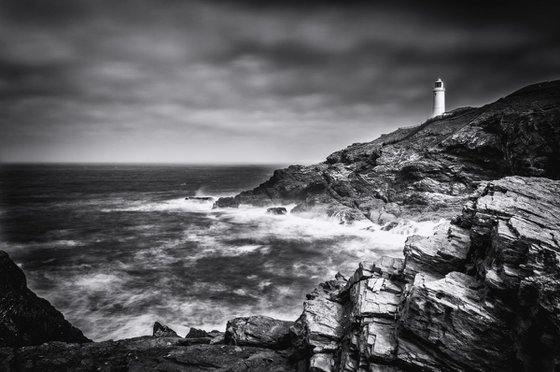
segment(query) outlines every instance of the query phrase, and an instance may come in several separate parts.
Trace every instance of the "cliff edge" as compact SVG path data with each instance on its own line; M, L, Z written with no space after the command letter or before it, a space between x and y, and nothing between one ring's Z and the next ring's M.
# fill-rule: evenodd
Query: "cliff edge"
M402 216L409 218L433 218L451 217L458 213L470 194L475 191L479 182L512 175L539 176L555 179L560 178L560 80L532 85L519 90L495 102L479 108L462 108L429 120L418 126L402 128L368 143L354 144L327 157L325 162L309 166L293 166L275 171L270 179L252 190L243 192L232 198L220 198L215 205L221 207L235 207L241 204L266 205L297 203L296 212L319 208L330 215L338 215L344 220L367 219L382 224Z

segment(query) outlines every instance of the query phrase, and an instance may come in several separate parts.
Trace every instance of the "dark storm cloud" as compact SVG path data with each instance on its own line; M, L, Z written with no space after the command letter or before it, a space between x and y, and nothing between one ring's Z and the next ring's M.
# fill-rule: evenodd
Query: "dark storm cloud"
M555 9L532 2L532 6L497 2L470 2L459 6L445 2L361 2L309 1L303 5L295 1L181 1L131 0L119 2L74 0L5 0L0 2L0 124L2 131L0 158L6 160L85 161L300 162L315 161L353 141L367 141L400 125L411 125L424 120L430 109L430 86L435 78L442 76L448 85L448 107L484 104L528 83L559 77L560 53Z

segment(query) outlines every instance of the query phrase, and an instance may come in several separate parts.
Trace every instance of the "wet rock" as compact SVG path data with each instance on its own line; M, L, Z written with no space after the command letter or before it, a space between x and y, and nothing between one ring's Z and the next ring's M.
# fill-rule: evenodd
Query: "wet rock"
M79 329L72 326L69 322L65 320L63 315L52 306L47 300L37 297L32 291L28 289L24 273L10 258L4 251L0 251L0 346L8 346L17 347L29 345L36 345L50 341L61 341L79 343L90 342Z
M153 336L156 337L179 337L176 332L167 326L160 323L156 321L153 326Z
M287 214L287 209L283 207L272 207L267 209L267 214L278 215L283 215Z
M225 338L226 344L230 344L243 346L248 345L280 349L290 347L290 327L293 322L279 320L264 316L252 316L250 317L236 318L228 321L226 329Z
M208 196L189 196L185 198L185 200L189 200L204 201L214 201L215 199L214 197Z
M213 208L235 208L239 207L239 203L240 204L238 200L232 197L222 197L224 198L220 198L213 204Z

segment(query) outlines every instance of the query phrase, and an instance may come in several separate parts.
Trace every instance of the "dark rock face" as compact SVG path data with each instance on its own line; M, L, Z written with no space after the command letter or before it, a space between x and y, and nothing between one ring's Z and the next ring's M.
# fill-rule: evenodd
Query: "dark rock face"
M90 341L80 331L65 320L63 315L58 311L46 300L38 297L28 289L24 273L9 257L7 253L0 251L0 346L8 346L17 347L29 345L37 345L49 341L60 341L82 343Z
M362 263L352 278L326 282L308 296L303 313L292 328L296 346L305 357L311 370L320 371L507 371L556 371L560 366L560 265L560 182L543 178L508 177L491 183L482 183L459 217L430 237L409 237L405 249L405 260L382 258L376 263Z
M267 209L267 213L269 214L278 215L283 215L287 214L287 209L283 207L272 207Z
M257 346L280 349L290 347L290 327L294 322L283 321L264 316L253 316L248 317L236 318L228 321L226 329L225 338L226 344L230 344L244 346Z
M186 338L196 338L207 337L211 337L210 334L203 330L191 327L188 333L185 337Z
M178 337L177 333L173 330L167 326L160 323L156 321L153 326L153 336L156 337Z
M214 208L237 208L239 205L239 201L236 199L232 197L222 197L224 198L219 198L214 204Z
M188 333L185 337L188 341L189 344L224 344L224 333L215 330L210 332L207 332L203 330L194 328L191 327Z
M310 210L319 206L329 215L339 214L347 221L367 218L382 225L402 215L409 217L451 217L459 213L468 196L476 190L478 182L511 175L540 176L556 179L560 178L560 125L560 80L529 86L491 104L478 108L458 109L445 116L431 119L419 126L400 129L368 143L355 144L330 155L325 163L309 166L293 166L275 171L270 179L251 191L243 192L234 198L218 199L216 206L234 207L240 204L269 205L283 202L298 203L294 213Z

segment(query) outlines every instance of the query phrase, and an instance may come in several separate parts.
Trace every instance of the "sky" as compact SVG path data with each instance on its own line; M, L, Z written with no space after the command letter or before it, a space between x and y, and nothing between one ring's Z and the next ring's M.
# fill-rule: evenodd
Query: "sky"
M460 6L450 1L275 1L83 0L0 0L0 162L107 162L244 163L307 164L324 160L328 154L355 142L368 142L399 127L420 124L430 115L433 83L440 76L446 83L447 109L486 104L530 83L560 78L560 24L554 2L470 1Z

